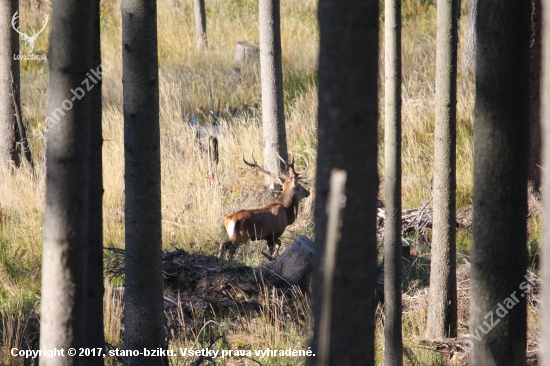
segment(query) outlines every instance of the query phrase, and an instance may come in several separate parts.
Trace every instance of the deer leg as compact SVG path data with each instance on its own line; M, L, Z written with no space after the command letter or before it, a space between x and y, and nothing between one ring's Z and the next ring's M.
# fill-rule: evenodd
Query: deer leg
M232 261L234 253L235 253L236 249L236 247L231 243L229 247L229 251L227 252L229 252L228 259L230 261Z
M220 259L223 259L226 251L229 251L229 259L230 261L234 252L235 252L235 248L232 242L230 241L226 241L226 242L221 243L218 255Z
M272 256L274 251L275 238L274 235L270 235L266 238L269 251L270 256Z
M275 244L277 244L277 248L275 254L274 258L275 257L279 256L278 255L279 250L281 245L281 241L278 237L274 239Z

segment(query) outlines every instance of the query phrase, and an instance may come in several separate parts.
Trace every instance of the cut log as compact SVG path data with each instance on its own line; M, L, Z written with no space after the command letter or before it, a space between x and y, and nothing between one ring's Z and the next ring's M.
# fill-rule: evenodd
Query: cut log
M299 286L302 290L306 291L309 287L312 261L314 250L314 244L312 240L305 236L300 235L296 239L275 261L265 267L284 278L284 280L293 285ZM267 275L266 271L262 271Z
M256 42L238 42L235 47L234 60L235 63L249 63L258 61L260 57L260 53L259 44Z

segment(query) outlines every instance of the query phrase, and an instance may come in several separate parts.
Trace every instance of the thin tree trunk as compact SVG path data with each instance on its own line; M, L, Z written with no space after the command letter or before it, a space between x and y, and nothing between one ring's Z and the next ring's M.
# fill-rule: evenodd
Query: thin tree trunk
M205 0L194 0L194 13L196 36L196 48L199 49L207 48L208 44L207 43L206 20Z
M86 248L88 241L88 183L89 125L91 110L91 98L74 99L71 90L80 86L83 81L88 78L91 56L90 35L93 28L93 10L91 2L79 2L67 0L53 0L52 25L50 43L50 79L49 83L46 124L53 126L49 132L47 153L48 167L46 183L46 207L43 234L43 255L41 309L40 349L50 350L86 347ZM76 365L84 363L84 359L66 354L65 357L41 358L40 365Z
M103 206L102 201L103 197L102 144L102 73L100 43L100 0L93 0L94 9L93 18L93 30L91 34L92 50L92 73L96 82L88 97L91 98L93 106L90 117L90 161L89 165L90 173L89 220L89 234L87 276L87 302L88 308L87 315L87 347L104 348L103 307L104 284L103 279ZM88 360L89 365L103 365L104 361L101 357L93 357Z
M21 164L20 156L17 147L18 138L20 134L17 127L17 120L15 114L14 95L15 97L15 102L19 102L19 61L14 59L14 55L19 53L19 44L18 35L13 29L11 24L12 18L19 7L19 0L5 0L0 3L0 46L3 50L0 53L0 164L11 161L17 166ZM13 92L14 85L15 86L15 96Z
M542 142L542 185L543 199L542 209L543 225L541 249L541 256L539 265L541 270L541 279L543 284L541 292L541 299L543 306L541 306L541 316L542 320L541 339L539 343L539 348L541 357L540 366L550 366L550 325L550 307L547 305L550 304L550 219L550 177L550 103L541 103ZM550 7L543 5L540 20L542 21L541 34L541 100L550 100Z
M324 255L324 245L326 237L326 207L330 173L333 168L347 170L346 194L348 198L342 219L342 234L336 257L336 272L332 305L332 319L330 341L330 365L374 365L374 315L376 307L375 286L377 281L376 244L376 210L378 185L377 162L377 129L378 18L379 8L378 1L372 0L348 3L344 6L337 0L320 0L318 8L320 31L318 137L319 145L316 189L315 222L316 244L319 249L315 251L314 316L314 338L311 344L316 354L318 349L320 309L322 293L321 259ZM312 358L310 363L318 365L319 360Z
M264 149L264 167L269 171L278 175L286 169L285 165L280 161L279 156L286 162L288 158L285 124L283 87L282 58L280 26L280 0L259 0L260 49L261 78L262 90L262 106ZM273 179L266 176L266 183L270 183Z
M430 296L427 333L427 338L457 337L456 255L456 114L457 34L456 1L438 0L437 6L436 95L435 106L436 114L435 118L434 187L434 212L433 234L431 251Z
M126 245L125 266L124 348L129 350L165 348L165 343L161 257L162 242L161 223L161 183L159 110L157 35L157 16L155 0L122 0L121 5L122 14L123 82L125 151L125 241ZM140 356L126 359L125 364L146 365L164 365L163 359Z
M476 22L477 16L478 0L469 0L468 22L467 25L466 42L464 48L462 60L461 64L461 68L463 72L473 72L475 65L476 43Z
M530 124L529 185L532 192L538 196L540 192L541 182L541 123L540 114L541 58L541 0L532 0L531 19L531 76L530 91L531 101L530 118L531 126Z
M526 302L523 296L526 266L526 243L527 193L529 122L530 1L500 0L487 0L479 3L477 27L477 66L474 142L474 189L472 265L471 271L472 285L470 331L473 348L470 358L470 365L526 365ZM496 311L498 304L507 304L506 313Z
M399 0L386 0L385 5L385 137L384 145L385 165L385 203L386 213L384 247L384 313L385 317L384 330L385 337L384 362L386 366L398 366L403 365L401 280L402 264L401 251L402 243L401 228L402 230L401 203L401 8Z
M16 141L16 148L30 165L33 166L31 152L23 120L21 105L20 76L20 64L19 59L15 59L15 55L19 55L20 51L19 42L19 35L16 31L12 31L12 43L11 62L11 73L10 77L11 83L11 88L10 86L12 100L10 106L12 107L13 115L15 119ZM11 0L13 13L12 18L15 24L15 28L19 29L19 17L14 17L15 13L19 11L19 0ZM20 162L20 157L17 158ZM10 21L10 26L12 25Z

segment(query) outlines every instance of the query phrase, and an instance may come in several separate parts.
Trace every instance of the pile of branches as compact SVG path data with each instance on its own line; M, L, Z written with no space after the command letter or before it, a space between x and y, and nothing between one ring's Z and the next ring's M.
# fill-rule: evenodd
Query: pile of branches
M404 237L415 236L416 240L424 244L429 245L431 241L431 232L433 225L433 210L429 207L430 199L423 206L402 211L402 234ZM471 207L467 207L456 212L456 224L457 228L461 228L470 232L472 223L471 216ZM384 208L379 207L377 213L377 229L379 244L383 242L384 232L385 212Z
M471 345L469 337L468 338L416 339L420 347L426 347L432 350L448 354L449 358L451 364L463 364L467 363ZM458 319L465 320L469 319L470 295L470 265L465 255L464 258L465 263L457 266ZM540 277L528 270L526 277L527 288L525 292L528 303L533 309L540 309L540 292L541 284ZM422 308L427 308L428 304L429 292L425 288L410 296L406 293L404 296L405 310L411 311L411 307L415 307L417 311ZM538 348L537 335L528 337L526 353L527 355L527 365L538 365Z
M165 311L172 309L182 312L189 319L196 318L200 313L211 312L218 314L231 314L235 315L258 310L264 305L266 292L277 291L290 301L296 293L295 287L267 266L252 267L232 262L230 263L211 255L191 254L182 249L163 252L162 259ZM124 274L124 250L116 248L105 248L112 252L106 263L106 270L107 276L113 278Z
M436 340L424 339L418 339L417 341L420 347L424 347L429 349L448 354L450 364L467 364L468 362L469 354L471 350L471 344L467 338L458 339L456 338L447 338ZM526 366L534 366L538 365L538 348L537 342L528 339L526 353Z

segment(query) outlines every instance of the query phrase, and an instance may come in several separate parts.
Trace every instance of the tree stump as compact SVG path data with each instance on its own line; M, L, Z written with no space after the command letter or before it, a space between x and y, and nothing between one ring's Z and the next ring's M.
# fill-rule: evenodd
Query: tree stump
M275 261L268 265L263 266L281 276L290 284L299 286L302 290L306 291L309 285L313 254L314 252L314 244L312 240L305 236L300 235L296 239ZM269 271L263 271L267 276Z
M249 42L246 41L242 42L238 42L235 47L234 60L235 63L249 63L258 61L260 57L260 53L259 44L256 42Z
M208 140L208 144L209 166L209 172L213 177L217 174L217 170L219 159L218 145L218 141L217 137L213 136L209 136Z

